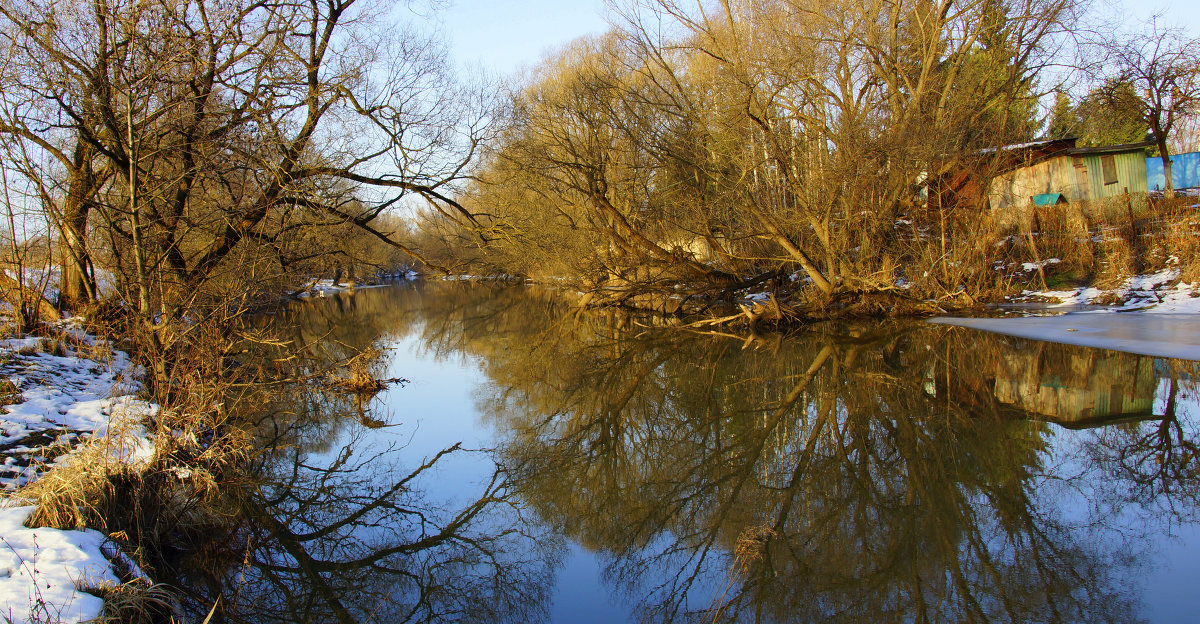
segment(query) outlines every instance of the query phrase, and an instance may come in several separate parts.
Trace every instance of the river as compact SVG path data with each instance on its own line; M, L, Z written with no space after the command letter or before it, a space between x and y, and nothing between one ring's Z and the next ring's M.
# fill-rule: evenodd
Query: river
M210 544L180 554L178 579L200 620L220 595L217 621L246 622L572 622L1179 622L1200 614L1200 533L1196 525L1200 478L1200 413L1193 363L1003 336L913 321L833 325L795 334L728 335L661 328L617 313L579 312L538 287L423 281L299 303L265 321L317 367L375 348L361 359L377 377L406 379L367 399L306 387L262 401L255 427L257 446L244 482L228 489L230 526Z

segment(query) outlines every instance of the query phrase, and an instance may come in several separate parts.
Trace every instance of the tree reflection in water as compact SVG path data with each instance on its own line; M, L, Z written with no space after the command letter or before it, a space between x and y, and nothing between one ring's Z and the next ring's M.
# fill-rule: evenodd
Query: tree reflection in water
M1049 482L1042 469L1047 425L1028 418L1014 419L1017 410L975 390L986 384L942 375L956 352L977 361L981 350L927 349L929 335L919 335L845 341L829 338L777 342L772 349L745 354L735 343L718 349L673 335L617 343L619 368L602 363L542 383L501 377L490 409L514 421L507 454L521 468L520 491L552 525L567 527L571 537L611 555L610 578L640 600L644 620L711 619L779 621L1128 621L1133 602L1122 582L1131 572L1093 532L1063 523L1053 501L1036 495ZM565 401L556 391L564 386L576 389Z
M424 314L445 330L425 336L433 345L468 338L465 349L486 359L491 384L480 400L505 439L505 460L517 469L516 487L547 523L608 558L608 580L637 601L644 621L699 620L810 621L1135 621L1138 552L1153 545L1119 539L1129 518L1088 515L1073 507L1084 484L1060 481L1063 472L1084 471L1097 482L1095 457L1070 457L1071 466L1047 465L1064 427L1101 427L1078 435L1103 441L1116 420L1124 432L1149 432L1174 421L1151 413L1156 380L1152 359L913 324L765 339L755 349L671 331L638 332L595 317L571 321L518 290L473 300L468 314L460 297L423 302ZM1169 429L1195 441L1194 422Z
M609 585L632 600L642 621L899 621L1135 622L1142 568L1155 541L1129 537L1137 522L1193 520L1197 479L1197 425L1180 398L1195 389L1187 370L1149 358L1026 341L922 323L828 328L796 336L767 336L750 343L644 327L621 315L575 314L538 289L431 284L421 288L359 293L352 311L314 305L288 322L311 343L362 345L417 338L431 357L477 357L489 381L475 394L481 411L498 433L497 463L508 468L484 486L477 503L439 514L401 479L364 475L347 453L331 453L332 464L314 469L299 445L278 450L265 463L269 477L248 493L246 507L266 517L250 534L273 545L246 565L245 604L278 600L277 612L339 615L335 603L362 620L534 617L544 605L556 552L520 550L549 530L602 554ZM386 617L366 617L362 609L400 594ZM308 431L291 439L327 439ZM1155 398L1160 379L1169 393Z
M525 622L544 619L552 567L561 544L535 526L523 524L506 474L500 468L481 476L477 487L456 483L452 495L442 492L433 474L445 464L482 453L453 446L423 455L376 434L381 422L366 401L304 386L273 387L271 396L254 410L262 450L244 471L244 483L223 493L232 517L228 534L181 562L181 584L190 592L189 612L199 622L216 603L217 622ZM290 331L290 341L275 339L270 345L286 345L295 371L317 372L332 362L341 361L385 339L386 324L348 324L341 322L356 310L344 300L274 324ZM279 360L278 352L257 353L261 361Z

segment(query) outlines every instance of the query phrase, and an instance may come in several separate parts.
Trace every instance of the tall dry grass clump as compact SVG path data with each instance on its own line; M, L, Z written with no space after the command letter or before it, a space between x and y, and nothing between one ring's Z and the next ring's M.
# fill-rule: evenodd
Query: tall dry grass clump
M237 485L254 449L250 431L227 406L231 404L264 405L260 398L250 398L256 387L238 381L228 373L225 360L233 350L228 329L201 326L190 331L189 349L172 354L168 369L172 376L170 385L160 385L143 394L156 403L130 398L112 404L109 429L103 436L87 440L38 479L14 494L37 505L26 525L64 529L91 528L104 533L152 577L167 564L168 553L198 545L226 533L236 510L223 500L221 489ZM125 337L124 347L134 346L135 362L152 355L134 333ZM142 590L128 586L112 594L122 600Z
M1129 278L1137 274L1137 264L1135 251L1124 237L1111 237L1103 239L1099 244L1099 257L1096 266L1094 285L1099 288L1107 290L1120 287Z
M176 622L173 616L177 610L178 600L173 589L162 584L153 583L143 579L137 579L113 585L104 584L86 588L89 592L101 598L104 604L100 617L94 620L94 624L157 624L165 622Z
M1157 205L1155 236L1154 244L1157 256L1162 258L1164 263L1178 268L1180 272L1179 280L1189 283L1200 283L1200 206L1196 198L1179 197L1172 200L1161 200Z
M1052 206L1032 207L1029 229L1032 237L1037 243L1037 258L1031 252L1028 262L1043 262L1052 258L1060 261L1054 270L1071 274L1081 278L1088 278L1095 272L1097 251L1092 236L1092 220L1079 204L1062 204Z
M916 221L905 234L907 239L900 265L904 267L904 279L909 283L912 296L939 300L942 304L958 303L968 306L984 301L999 298L1011 292L1014 285L1010 275L999 269L1021 252L1014 244L1013 227L1001 223L989 211L947 211L943 213L931 213Z
M197 435L198 428L173 429L170 438L155 437L153 451L143 456L138 446L144 444L141 429L130 422L127 428L84 443L69 458L17 493L18 497L32 501L37 507L28 520L27 526L66 529L93 528L109 536L142 568L151 574L163 563L163 547L176 548L203 541L215 533L220 533L234 511L223 509L220 492L236 478L237 468L247 462L251 446L246 435L236 429L213 435ZM157 417L175 423L179 418L168 414Z

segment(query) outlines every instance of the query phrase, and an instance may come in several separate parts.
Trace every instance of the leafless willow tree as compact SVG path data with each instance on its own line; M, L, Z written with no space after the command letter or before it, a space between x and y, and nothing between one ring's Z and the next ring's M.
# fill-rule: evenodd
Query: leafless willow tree
M101 252L115 274L122 297L136 308L161 350L166 335L158 330L201 302L246 292L320 248L321 231L348 226L415 257L421 254L398 239L392 209L417 201L451 213L462 209L451 196L474 154L486 124L483 96L458 82L437 39L393 19L385 5L357 0L316 0L283 4L256 1L0 0L0 35L8 52L3 70L4 98L0 130L34 155L21 173L44 187L47 217L60 233L65 295L70 302L96 297L95 257Z
M1032 138L1037 129L1038 75L1056 52L1078 9L1074 0L977 0L964 3L926 0L715 2L696 3L650 0L624 6L622 29L600 39L577 41L541 68L512 96L512 115L472 197L479 211L499 215L497 229L515 233L516 243L544 239L544 232L581 241L573 247L601 277L618 273L626 282L667 276L682 281L709 281L725 287L797 272L824 298L891 285L898 267L920 261L897 237L897 218L915 210L920 181L986 148ZM627 267L657 267L651 276Z

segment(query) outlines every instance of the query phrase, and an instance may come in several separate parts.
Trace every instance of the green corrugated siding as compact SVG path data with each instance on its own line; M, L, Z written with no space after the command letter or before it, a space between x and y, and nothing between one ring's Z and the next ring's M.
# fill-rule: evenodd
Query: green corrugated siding
M1147 183L1145 157L1143 150L1113 154L1117 170L1117 183L1104 185L1101 155L1083 155L1089 181L1090 198L1097 199L1120 195L1126 192L1147 192Z

